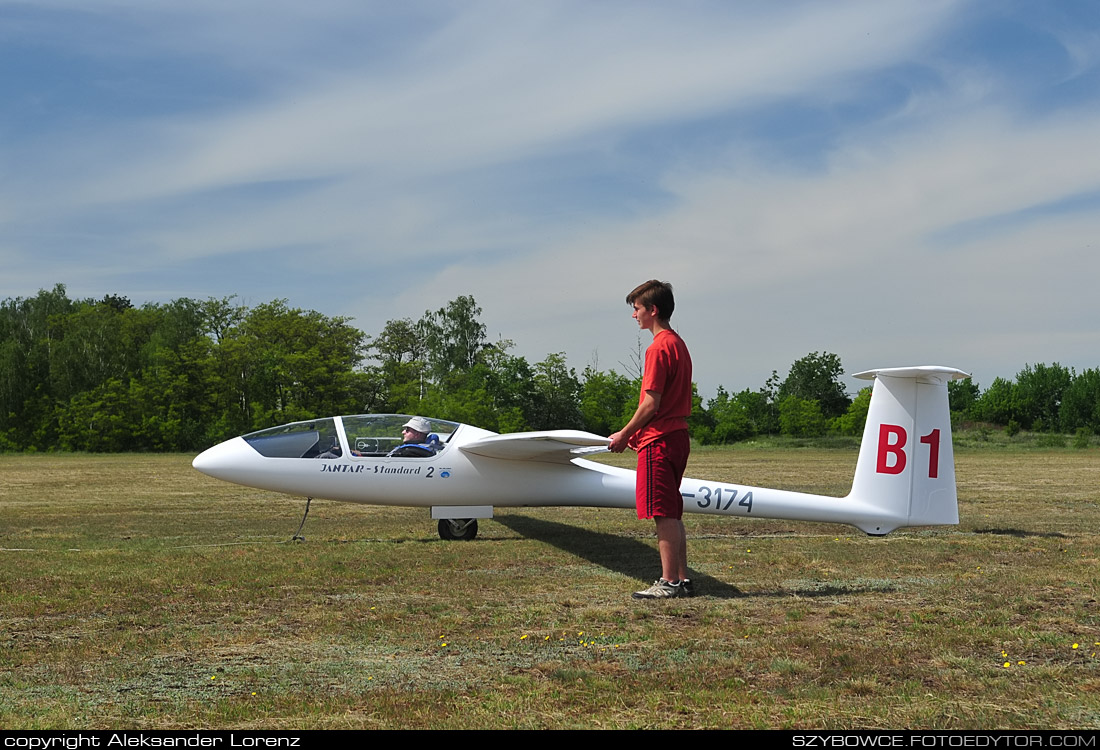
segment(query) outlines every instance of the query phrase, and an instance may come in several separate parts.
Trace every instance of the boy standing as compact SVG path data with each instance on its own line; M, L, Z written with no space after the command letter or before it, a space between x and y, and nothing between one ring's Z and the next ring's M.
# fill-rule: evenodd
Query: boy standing
M687 575L686 534L682 521L683 503L680 488L690 450L687 421L692 405L692 362L685 343L671 327L669 321L674 309L672 286L666 282L650 280L637 287L626 298L640 327L653 333L653 342L646 351L639 405L634 415L622 430L610 436L610 451L623 452L628 446L638 452L636 495L638 517L655 519L663 575L651 587L633 594L635 598L662 598L690 596L694 593Z

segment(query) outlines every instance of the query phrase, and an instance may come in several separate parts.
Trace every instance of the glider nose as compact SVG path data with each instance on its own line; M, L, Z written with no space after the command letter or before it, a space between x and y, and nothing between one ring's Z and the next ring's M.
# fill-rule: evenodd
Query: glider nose
M250 464L250 460L254 460L257 456L256 452L241 438L237 437L214 446L206 450L193 459L192 466L202 473L212 477L228 481L238 481L240 473L247 470Z

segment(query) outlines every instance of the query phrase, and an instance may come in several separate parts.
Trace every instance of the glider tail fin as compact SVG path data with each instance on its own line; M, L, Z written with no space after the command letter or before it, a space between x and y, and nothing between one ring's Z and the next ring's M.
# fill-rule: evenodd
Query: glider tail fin
M957 498L947 388L948 381L970 377L966 372L936 365L872 370L855 374L857 378L874 379L873 390L850 497L881 510L885 518L858 525L865 533L877 535L885 534L900 526L949 525L958 523Z

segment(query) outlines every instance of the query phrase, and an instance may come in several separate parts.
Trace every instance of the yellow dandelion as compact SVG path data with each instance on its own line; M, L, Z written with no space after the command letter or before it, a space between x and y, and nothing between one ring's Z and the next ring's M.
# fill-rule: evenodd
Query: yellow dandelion
M1010 662L1005 661L1003 665L1005 669L1010 667Z
M550 640L550 636L546 636L544 639L545 641L549 641Z
M256 696L257 694L256 692L252 692L251 694L252 696Z
M214 675L213 675L209 678L212 680L216 680L216 676Z
M1022 660L1018 661L1017 664L1021 666L1025 665L1026 662Z
M1077 649L1079 648L1079 644L1078 643L1074 643L1073 645L1072 643L1072 649Z
M529 635L525 634L521 636L520 640L524 640L528 638L528 636Z

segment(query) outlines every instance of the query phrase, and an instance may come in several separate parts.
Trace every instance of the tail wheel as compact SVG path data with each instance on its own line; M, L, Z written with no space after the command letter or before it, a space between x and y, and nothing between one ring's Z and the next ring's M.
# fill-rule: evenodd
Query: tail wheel
M438 524L438 532L441 539L446 540L471 540L475 538L478 528L478 524L476 519L441 519Z

